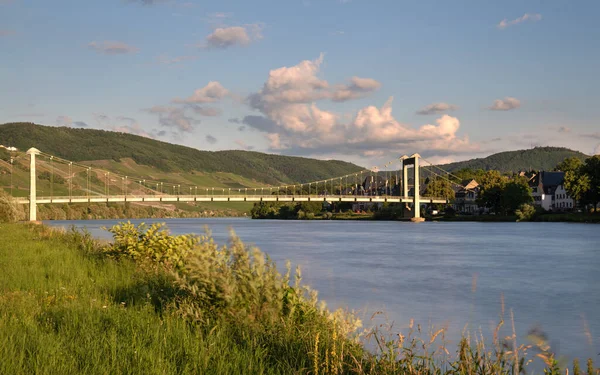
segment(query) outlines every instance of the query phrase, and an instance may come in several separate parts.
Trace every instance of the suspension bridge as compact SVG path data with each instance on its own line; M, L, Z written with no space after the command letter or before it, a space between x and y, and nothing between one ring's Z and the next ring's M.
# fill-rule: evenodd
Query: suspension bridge
M448 204L447 198L421 196L421 169L426 170L428 175L441 177L456 185L460 185L448 178L452 175L424 159L417 153L410 156L404 155L385 164L382 171L379 167L317 181L276 186L233 188L196 186L125 175L67 160L42 152L35 148L30 148L21 158L29 158L29 194L25 197L14 197L16 204L29 205L29 221L37 221L37 204L105 203L134 202L164 203L185 202L312 202L389 203L405 203L409 209L412 220L421 221L421 204ZM36 188L40 170L50 182L50 195L38 195ZM59 179L69 188L54 195L53 189L54 181ZM17 157L10 159L11 183L10 189L12 193L12 170ZM395 162L401 167L396 170L388 170Z

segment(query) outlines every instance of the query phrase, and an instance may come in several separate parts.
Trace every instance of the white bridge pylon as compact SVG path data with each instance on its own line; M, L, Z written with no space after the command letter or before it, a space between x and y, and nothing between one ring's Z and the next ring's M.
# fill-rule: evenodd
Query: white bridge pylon
M71 169L74 163L41 152L34 147L26 151L30 158L30 189L28 198L15 198L16 204L29 204L29 221L37 221L37 204L102 203L135 202L167 203L180 202L331 202L380 203L401 203L412 204L412 217L416 222L421 218L419 205L426 203L447 204L448 200L444 198L420 197L420 191L419 154L405 155L396 160L402 164L402 177L396 176L397 195L393 195L393 187L390 183L393 178L393 171L385 172L384 186L377 186L381 172L367 170L325 180L302 183L254 188L235 188L183 186L189 189L190 194L180 194L180 191L169 194L162 191L163 182L148 180L148 186L157 186L156 190L146 187L142 190L152 191L152 194L142 194L128 193L127 182L134 182L139 180L106 171L102 171L106 177L104 194L90 194L90 177L91 167L82 165L87 173L87 187L85 196L72 195L72 176ZM59 160L69 165L69 196L37 196L36 185L37 176L36 169L36 159L38 155L48 156L50 160ZM121 177L123 184L121 194L110 194L110 183L109 176ZM367 196L360 180L370 174L370 184L375 184L375 192L370 188ZM413 168L414 194L410 195L408 170ZM175 188L182 185L170 184ZM338 188L338 193L333 193Z

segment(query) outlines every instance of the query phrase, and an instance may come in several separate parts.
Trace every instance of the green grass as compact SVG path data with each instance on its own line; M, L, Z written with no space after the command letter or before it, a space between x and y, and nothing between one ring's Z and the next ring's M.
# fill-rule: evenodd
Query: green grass
M171 374L288 373L289 368L272 366L267 369L265 352L241 346L224 330L205 331L175 316L157 311L147 276L130 261L117 262L84 253L73 240L66 242L64 237L24 225L2 224L0 228L0 270L0 374Z

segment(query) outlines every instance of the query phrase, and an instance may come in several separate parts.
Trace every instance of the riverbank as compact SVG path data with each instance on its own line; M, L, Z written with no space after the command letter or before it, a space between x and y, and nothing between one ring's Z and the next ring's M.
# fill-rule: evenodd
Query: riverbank
M95 203L91 204L85 203L80 204L38 204L38 220L87 220L110 219L165 218L193 218L216 217L243 217L248 214L250 205L246 207L238 205L231 208L227 208L210 204L206 205L193 205L184 203L180 203L171 205L158 205L123 203Z
M258 253L237 242L222 251L205 238L195 243L203 257L190 256L190 237L160 235L140 236L139 227L122 227L113 232L122 240L112 247L103 249L90 238L74 233L60 233L41 226L2 224L0 228L3 240L0 244L0 263L6 271L0 274L0 347L0 373L129 373L133 374L176 373L277 373L427 374L443 368L452 373L468 373L478 365L484 366L483 374L510 373L511 356L494 352L503 348L501 339L487 349L464 343L460 345L461 355L442 355L444 330L419 334L416 324L402 337L391 331L356 330L356 321L343 312L332 313L326 310L300 285L275 272ZM379 345L375 344L376 355L369 354L359 342L378 336ZM219 259L230 259L214 269L204 267Z

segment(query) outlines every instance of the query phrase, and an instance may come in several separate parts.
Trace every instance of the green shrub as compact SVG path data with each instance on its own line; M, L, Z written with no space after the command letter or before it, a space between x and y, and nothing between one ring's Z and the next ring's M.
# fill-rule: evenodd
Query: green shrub
M113 234L114 242L103 250L109 254L116 257L128 257L146 266L162 266L168 269L178 269L182 268L186 257L198 242L199 238L193 235L180 235L174 236L170 235L168 231L164 229L164 224L156 223L148 227L146 224L142 223L137 226L128 221L114 226L106 230Z
M6 194L4 191L0 190L0 223L6 223L15 222L24 219L23 215L21 211L10 195Z
M533 205L525 203L520 205L518 209L515 212L515 213L517 217L517 221L529 221L533 219L536 215L536 209Z

